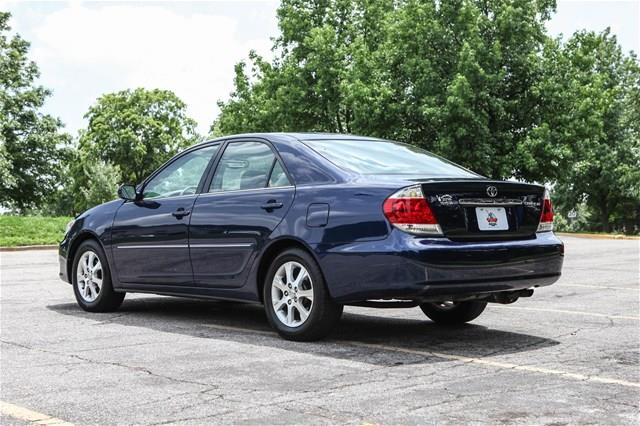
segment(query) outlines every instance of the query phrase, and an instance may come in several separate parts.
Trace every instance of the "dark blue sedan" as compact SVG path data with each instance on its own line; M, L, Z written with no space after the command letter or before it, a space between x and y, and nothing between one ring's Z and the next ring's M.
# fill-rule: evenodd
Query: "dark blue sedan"
M60 277L72 284L78 305L90 312L117 310L127 292L136 292L263 303L270 324L287 340L312 340L324 337L339 320L344 305L388 307L420 307L429 318L440 324L459 324L478 318L488 302L509 303L531 295L536 287L550 285L559 278L563 261L563 245L553 234L553 213L549 195L543 186L490 180L419 148L387 140L331 134L276 134L235 135L198 144L179 154L137 186L123 184L118 191L120 199L90 209L71 222L60 246Z

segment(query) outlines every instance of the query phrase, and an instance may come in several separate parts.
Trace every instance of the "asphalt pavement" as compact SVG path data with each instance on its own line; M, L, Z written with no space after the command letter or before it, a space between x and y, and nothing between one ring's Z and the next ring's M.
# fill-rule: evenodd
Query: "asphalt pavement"
M338 328L324 341L313 343L286 342L270 330L261 306L145 295L128 295L119 311L107 314L87 314L76 305L71 286L59 281L56 251L0 252L0 414L1 425L54 424L356 424L576 424L637 425L640 420L640 240L602 240L562 237L566 245L565 265L561 281L511 305L492 305L472 324L455 327L435 326L417 309L375 309L348 307Z

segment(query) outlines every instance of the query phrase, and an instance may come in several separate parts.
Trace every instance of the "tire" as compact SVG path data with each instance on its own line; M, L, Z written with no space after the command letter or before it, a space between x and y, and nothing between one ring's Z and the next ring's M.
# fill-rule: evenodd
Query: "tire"
M125 296L125 292L119 293L114 291L111 278L109 266L104 252L99 244L93 240L85 240L79 247L74 257L72 272L72 283L76 300L79 306L86 311L91 312L110 312L116 310L122 303Z
M473 301L467 301L465 302L455 302L427 303L421 304L420 307L427 317L438 324L449 325L456 325L466 323L471 321L478 317L486 309L487 302Z
M305 251L298 249L290 249L284 251L275 257L266 275L263 290L263 297L266 314L270 324L284 339L296 341L312 341L320 339L326 336L338 322L342 314L343 306L336 303L331 299L319 267L313 258ZM305 278L300 276L303 270L307 273Z

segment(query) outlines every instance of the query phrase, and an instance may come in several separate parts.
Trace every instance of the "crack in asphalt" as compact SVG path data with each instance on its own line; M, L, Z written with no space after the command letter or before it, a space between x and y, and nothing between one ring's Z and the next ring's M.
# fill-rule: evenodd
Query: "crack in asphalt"
M132 366L123 363L112 361L107 361L97 360L70 353L56 351L33 347L15 342L0 339L0 342L9 345L28 350L60 356L74 359L93 364L98 364L118 367L127 369L136 372L147 374L147 375L163 379L176 383L189 384L217 388L218 386L210 383L200 382L191 380L181 379L156 373L144 367Z

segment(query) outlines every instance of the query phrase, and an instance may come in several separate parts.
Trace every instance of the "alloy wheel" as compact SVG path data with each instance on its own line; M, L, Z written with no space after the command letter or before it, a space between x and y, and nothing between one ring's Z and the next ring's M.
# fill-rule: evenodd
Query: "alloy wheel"
M84 301L90 303L95 301L99 297L103 282L103 269L99 257L95 252L88 250L82 254L78 262L77 271L76 270L77 285L80 295Z
M272 281L271 292L273 308L279 321L288 327L294 328L300 326L305 323L309 316L313 307L313 284L309 273L303 265L294 261L288 261L281 265L276 272Z

